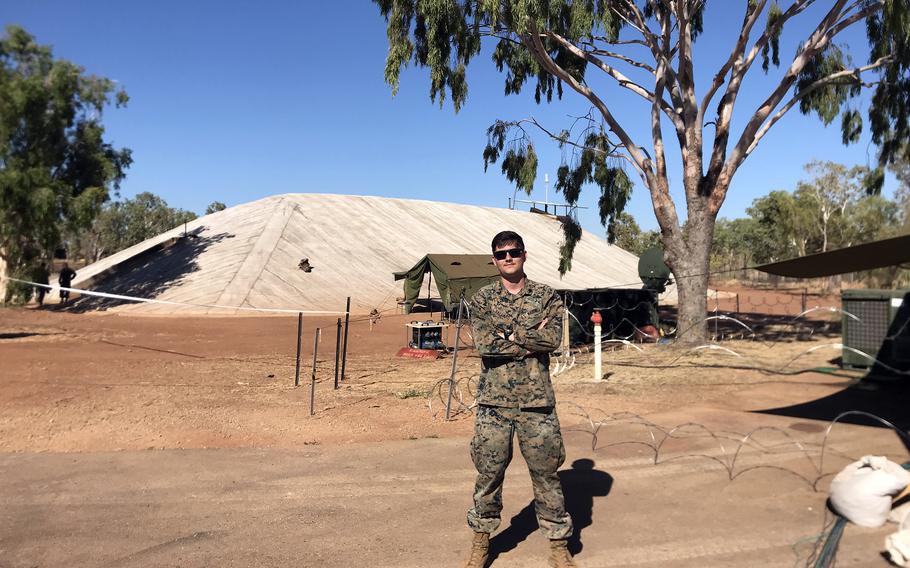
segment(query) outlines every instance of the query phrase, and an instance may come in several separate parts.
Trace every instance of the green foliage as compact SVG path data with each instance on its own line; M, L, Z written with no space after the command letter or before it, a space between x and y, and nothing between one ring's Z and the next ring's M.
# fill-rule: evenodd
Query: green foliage
M842 115L842 141L845 146L859 141L862 131L863 123L861 114L856 110L845 110Z
M403 391L397 392L395 394L397 398L402 399L417 398L421 398L425 397L429 394L428 392L415 387L411 387Z
M616 239L616 218L624 209L631 195L633 186L631 181L623 170L618 167L594 167L593 179L601 189L601 195L598 201L599 212L601 223L607 227L608 242L613 243Z
M651 230L642 232L634 217L625 211L617 215L614 225L614 244L627 251L639 256L644 253L647 249L660 244L660 235L658 231Z
M766 196L755 199L747 211L750 217L750 222L732 226L738 236L731 238L732 243L738 238L742 240L736 246L737 253L741 254L751 262L759 263L772 262L806 254L807 236L812 229L812 221L809 215L811 204L803 195L797 195L781 190L774 190Z
M558 268L561 276L570 271L572 266L572 259L575 247L582 235L582 229L575 219L567 218L563 220L562 226L564 239L560 247L560 258Z
M783 13L777 1L772 1L768 14L766 22L766 31L769 35L769 41L762 47L762 65L763 71L767 74L769 70L769 53L771 61L775 67L779 67L780 63L779 56L779 40L782 29L780 23Z
M834 81L805 95L800 101L800 110L804 115L814 111L826 126L830 124L839 113L842 107L850 98L858 96L861 90L861 86L857 76L849 75L840 80ZM846 70L850 64L849 59L843 50L835 45L830 45L827 49L815 55L799 74L795 89L798 93L816 82L830 75ZM844 137L849 139L845 133Z
M895 192L895 201L898 207L898 216L899 232L903 234L910 233L910 158L904 158L892 164L889 168L898 180L899 185Z
M862 185L867 195L878 195L880 194L884 184L885 178L884 168L880 167L870 170L868 170L862 180Z
M528 194L532 193L537 171L537 157L532 141L521 131L520 136L508 143L508 147L506 150L507 140L513 129L520 129L517 123L498 121L487 129L488 143L483 152L485 172L489 164L496 162L505 150L501 166L502 173L520 189L524 190Z
M880 195L869 195L861 197L851 204L845 214L849 216L843 234L842 240L853 244L890 237L898 235L899 204Z
M734 220L719 219L715 227L712 257L712 270L727 270L782 260L895 236L906 232L905 207L909 206L901 189L897 192L894 200L866 192L863 182L869 171L862 167L849 168L832 162L811 162L805 169L814 177L798 184L793 192L777 190L756 199L747 210L748 217ZM899 269L877 271L864 276L873 285L892 285L901 275Z
M142 192L133 198L106 204L98 215L90 229L72 236L73 244L87 260L94 261L117 252L179 226L196 218L196 213L169 207L163 198L148 192Z
M473 3L464 3L442 0L376 0L388 24L389 51L386 62L385 79L396 93L401 69L412 59L420 66L430 68L430 99L443 104L448 90L456 110L460 109L467 96L467 84L465 80L465 68L468 62L480 49L480 36L477 29L469 23L474 11Z
M65 232L80 230L89 227L112 191L117 190L132 160L129 149L116 149L104 140L104 129L100 121L102 113L109 104L123 105L128 100L125 92L115 92L114 81L85 74L84 69L67 61L54 58L51 49L37 44L34 37L18 26L8 26L0 42L0 252L12 275L27 276L60 245Z
M722 218L716 221L710 261L710 270L715 273L722 273L729 277L732 272L755 263L754 252L762 250L756 246L763 235L759 228L757 221L752 218L730 219Z
M866 126L879 150L879 168L865 179L867 191L873 194L881 187L881 168L896 161L901 153L910 158L910 4L905 0L844 2L815 36L806 36L794 58L798 74L782 74L780 85L792 89L793 102L781 90L769 94L772 105L752 117L737 115L734 110L742 74L751 70L747 53L758 47L765 73L782 62L779 41L785 27L805 13L794 4L770 0L758 14L759 2L747 0L744 22L764 22L764 34L752 33L717 76L717 88L703 101L706 109L716 108L727 116L702 116L694 76L714 76L697 67L688 44L701 37L707 2L668 3L646 0L374 0L386 20L389 48L384 76L395 93L402 68L412 64L429 70L431 100L441 103L450 96L456 113L467 100L467 69L485 37L490 39L493 64L504 74L504 94L514 95L527 88L538 102L557 103L567 85L591 103L593 110L567 130L547 129L532 119L499 121L490 127L483 155L485 168L501 159L502 173L519 188L530 192L536 176L537 156L535 145L524 126L532 123L567 151L559 168L556 186L569 203L577 203L583 186L596 183L600 190L599 211L611 239L617 238L616 221L624 207L632 186L618 159L632 163L656 200L666 200L670 177L662 168L665 127L673 125L682 159L688 216L678 216L664 203L655 203L671 262L682 262L706 241L730 183L730 174L734 174L770 126L793 106L829 124L840 115L844 143L857 143ZM862 71L855 69L845 45L834 43L841 32L865 18L871 61ZM634 91L649 108L656 93L663 116L642 112L619 116L612 107L615 93L624 93ZM734 153L728 124L758 119L747 128ZM716 148L703 143L702 129L708 123L717 128ZM650 153L632 133L645 130L652 133L655 151ZM567 223L561 252L572 254L574 228ZM698 234L688 234L678 219L699 217ZM862 88L874 88L871 104L859 97ZM868 106L868 126L858 110L859 104ZM579 137L571 132L579 122L586 124ZM562 257L561 270L571 266L570 258ZM648 90L657 82L664 86L655 93ZM667 70L658 82L657 69Z
M879 146L879 164L883 165L910 158L910 145L906 144L910 134L910 71L910 5L904 0L884 0L883 10L874 12L866 19L868 39L870 43L870 62L885 57L890 57L889 63L879 73L880 79L875 86L870 107L869 118L873 142Z
M614 239L613 243L621 248L630 252L634 252L632 248L636 247L641 236L641 231L640 227L633 216L626 212L622 212L617 217L614 229Z
M583 143L571 146L578 151L572 153L571 161L560 166L557 171L556 190L562 193L568 204L574 205L578 203L582 188L585 184L594 183L599 187L601 193L598 204L601 223L607 228L608 240L612 243L616 238L615 220L623 211L631 195L633 184L625 172L609 154L616 147L611 144L604 129L595 127L589 123L582 133ZM502 156L502 172L510 182L530 194L536 178L537 166L537 156L532 141L521 123L516 122L497 121L487 129L488 141L483 153L485 169ZM564 244L561 248L561 254L573 254L575 243L575 233L580 239L581 233L570 226L564 226ZM559 134L559 141L564 146L568 144L572 133L567 131ZM571 268L571 257L561 256L560 270Z
M226 205L223 203L218 201L214 201L208 205L205 211L204 215L208 215L226 209Z

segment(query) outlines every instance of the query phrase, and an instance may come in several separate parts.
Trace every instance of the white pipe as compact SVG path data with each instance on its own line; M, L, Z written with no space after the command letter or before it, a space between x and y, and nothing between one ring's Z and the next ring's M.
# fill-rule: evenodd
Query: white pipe
M601 345L602 335L601 336L602 328L600 323L595 323L594 328L594 381L601 381L603 376L602 369L602 349Z

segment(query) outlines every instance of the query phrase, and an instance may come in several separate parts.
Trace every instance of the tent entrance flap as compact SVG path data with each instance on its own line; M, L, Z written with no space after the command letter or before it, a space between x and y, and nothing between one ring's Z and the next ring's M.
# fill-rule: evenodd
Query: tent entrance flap
M404 301L407 313L410 313L420 293L426 272L431 272L441 299L447 311L453 310L462 294L467 300L480 288L495 281L498 276L498 271L492 262L491 256L487 254L428 254L422 258L409 270L394 273L395 280L404 280Z

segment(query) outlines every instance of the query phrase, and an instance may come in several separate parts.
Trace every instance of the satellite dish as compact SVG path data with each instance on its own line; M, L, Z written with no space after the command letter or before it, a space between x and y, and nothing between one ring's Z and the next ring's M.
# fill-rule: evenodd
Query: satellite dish
M664 252L661 246L655 246L648 249L640 256L638 265L639 275L644 284L644 288L654 290L661 294L664 291L667 284L670 280L671 272L670 268L664 263Z

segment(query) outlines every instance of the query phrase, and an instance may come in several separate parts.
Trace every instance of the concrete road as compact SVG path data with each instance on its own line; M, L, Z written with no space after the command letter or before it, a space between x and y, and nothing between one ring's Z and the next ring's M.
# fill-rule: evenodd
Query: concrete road
M55 567L366 566L459 566L471 538L464 522L474 476L465 439L424 439L371 444L309 448L301 451L241 449L153 451L102 453L0 453L0 564L1 568ZM571 545L581 566L790 566L807 551L823 524L825 493L816 493L794 473L766 468L746 472L731 481L714 448L667 449L656 466L651 449L638 443L613 446L603 437L597 450L592 452L590 435L579 432L566 433L569 457L562 475L569 508L579 531ZM496 567L546 566L546 541L536 528L531 502L530 480L518 454L506 480L504 521L494 540ZM893 527L863 531L849 526L839 558L838 566L886 566L878 551ZM786 450L765 462L806 473L804 455ZM855 435L855 443L868 445L869 436ZM686 455L698 451L709 457Z

